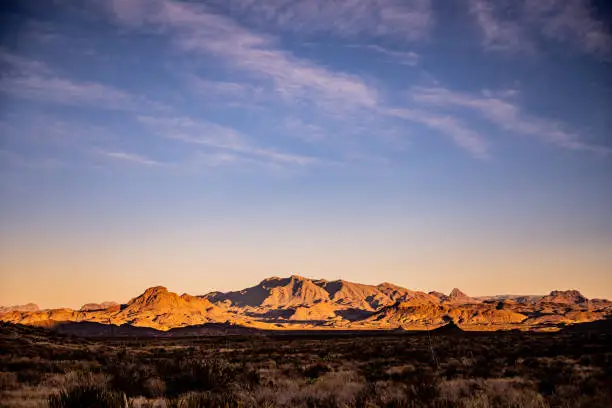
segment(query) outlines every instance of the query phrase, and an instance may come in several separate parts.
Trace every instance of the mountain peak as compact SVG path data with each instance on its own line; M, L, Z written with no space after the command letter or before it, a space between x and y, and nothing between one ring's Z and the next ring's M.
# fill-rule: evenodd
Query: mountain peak
M166 287L162 286L153 286L155 287L151 287L145 290L144 294L151 294L168 293L168 289Z
M453 299L469 297L466 294L459 289L457 288L453 288L451 292L449 294L449 298Z
M454 288L450 293L448 297L448 300L452 303L479 303L479 301L469 296L457 288Z
M147 305L162 303L166 303L174 301L178 297L177 293L169 292L167 288L163 286L155 286L147 289L140 295L132 299L128 303L128 305L137 304L142 304L140 305L149 304Z
M403 288L395 284L388 282L385 281L377 285L377 287L382 288L383 288L402 289L404 289Z

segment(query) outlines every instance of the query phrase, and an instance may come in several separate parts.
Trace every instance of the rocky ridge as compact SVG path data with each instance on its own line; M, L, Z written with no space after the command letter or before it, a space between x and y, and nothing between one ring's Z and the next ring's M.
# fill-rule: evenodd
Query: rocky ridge
M368 330L391 329L415 330L434 329L452 322L465 330L491 330L510 329L533 330L554 330L576 323L595 321L612 315L612 302L602 299L589 300L576 290L560 291L556 290L545 296L508 295L473 298L456 288L449 293L413 291L387 282L375 286L339 280L310 279L294 275L286 278L274 277L265 279L256 285L239 291L225 292L213 292L200 296L178 295L161 286L152 287L124 304L105 302L101 304L86 304L78 310L60 309L39 310L32 305L0 308L0 320L19 324L50 326L67 322L88 322L108 325L142 327L164 330L214 324L223 324L251 329L302 330L336 329L349 330Z

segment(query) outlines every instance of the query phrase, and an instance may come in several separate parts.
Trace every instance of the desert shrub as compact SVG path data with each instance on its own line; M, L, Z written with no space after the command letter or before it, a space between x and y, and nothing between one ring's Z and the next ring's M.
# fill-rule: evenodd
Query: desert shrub
M166 405L169 408L236 408L247 407L242 402L235 394L227 392L220 393L205 392L201 393L190 393L178 398L170 400Z
M448 379L452 379L452 378L460 376L461 375L463 366L459 360L453 358L449 358L447 362L443 368L443 372L445 377Z
M438 377L431 375L425 375L420 377L420 379L416 381L412 381L408 388L406 393L409 400L413 402L417 406L430 406L439 396L439 381Z
M358 392L355 396L353 406L357 408L367 407L370 401L372 401L376 398L377 394L376 387L374 383L367 383L365 387Z
M292 406L304 406L308 408L339 408L340 406L336 399L333 395L325 395L321 396L313 395L308 395L302 398L304 399L296 398L292 400Z
M541 366L537 373L538 384L539 392L544 395L550 395L554 394L559 386L567 384L571 384L574 380L574 375L572 367L559 361L555 361L550 364L545 366Z
M126 408L129 406L125 394L115 391L111 391L99 386L93 385L84 385L62 390L57 394L51 395L48 400L49 408Z
M387 372L387 368L389 364L387 361L380 359L375 359L372 361L370 361L360 367L360 371L362 375L363 375L367 382L373 383L377 381L389 379L390 376Z
M236 380L245 388L251 390L257 386L261 384L261 376L256 368L249 368L244 366L239 371L239 375Z
M87 371L69 371L62 374L54 374L47 376L41 385L53 389L69 389L76 386L93 385L101 387L107 387L111 378L107 374L103 373Z
M488 378L492 376L493 367L491 359L490 359L485 356L477 356L474 365L470 368L472 368L471 372L472 376L477 377L484 378Z
M236 378L236 371L228 364L218 360L198 359L183 359L179 360L168 360L158 361L157 370L160 376L166 383L166 393L169 395L177 395L191 391L203 391L218 390L226 386Z
M17 388L19 387L19 383L18 378L16 374L11 372L0 372L0 391L3 391Z
M161 379L157 377L153 377L145 380L143 386L145 391L144 395L150 397L160 397L164 395L166 390L166 386L165 382Z
M154 397L158 395L150 393L151 389L147 383L150 379L156 377L155 372L153 367L142 363L124 362L115 362L115 364L111 364L105 369L112 376L111 383L111 388L124 392L129 396L139 396L141 395Z
M35 369L25 369L23 370L17 371L17 378L19 382L34 385L40 384L46 373Z
M326 364L320 363L317 363L304 367L301 374L310 379L315 379L331 371L330 367Z
M28 357L24 357L20 352L20 357L10 359L3 361L3 369L6 371L21 372L19 371L33 370L43 372L52 372L53 370L52 364L48 361L37 357L32 358Z
M392 381L400 382L413 377L414 373L416 370L413 365L406 365L404 366L395 366L388 368L385 372L388 378Z
M395 386L390 389L383 386L382 385L387 383L368 383L361 391L356 394L353 402L346 406L357 408L371 408L373 407L388 408L424 407L426 405L413 404L407 395ZM394 392L389 392L390 390L394 390Z

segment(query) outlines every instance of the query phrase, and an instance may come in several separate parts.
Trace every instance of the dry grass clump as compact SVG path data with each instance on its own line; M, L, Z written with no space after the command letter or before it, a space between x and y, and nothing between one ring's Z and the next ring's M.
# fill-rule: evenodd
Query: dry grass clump
M130 405L125 394L120 392L106 389L102 386L92 385L85 385L83 386L78 386L62 390L59 393L51 395L48 400L50 408L128 408Z

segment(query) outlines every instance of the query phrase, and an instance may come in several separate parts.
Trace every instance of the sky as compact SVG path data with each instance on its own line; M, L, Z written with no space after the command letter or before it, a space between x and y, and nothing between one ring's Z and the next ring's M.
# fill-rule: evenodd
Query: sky
M298 275L373 284L389 281L411 289L449 291L456 286L471 295L542 294L554 289L580 289L587 297L612 297L612 55L611 6L604 0L238 0L182 1L160 0L27 0L2 2L0 62L0 305L36 302L42 307L77 307L86 302L126 301L155 284L196 295L215 290L235 290L254 285L268 276Z

